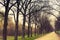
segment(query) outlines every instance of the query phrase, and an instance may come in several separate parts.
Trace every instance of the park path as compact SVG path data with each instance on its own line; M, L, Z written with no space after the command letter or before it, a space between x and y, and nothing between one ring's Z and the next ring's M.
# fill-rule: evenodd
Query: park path
M36 39L34 40L60 40L59 37L60 39L59 35L58 35L54 32L50 32L52 33L46 34L46 35Z

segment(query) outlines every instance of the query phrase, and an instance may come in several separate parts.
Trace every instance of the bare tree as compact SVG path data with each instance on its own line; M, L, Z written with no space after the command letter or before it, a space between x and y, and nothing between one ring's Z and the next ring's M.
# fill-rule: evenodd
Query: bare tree
M16 0L17 2L17 10L16 19L15 23L16 21L15 25L16 23L15 32L15 40L18 40L18 24L19 20L18 22L19 14L19 10L20 0Z
M0 4L2 4L5 8L5 10L4 21L3 33L3 40L7 40L7 29L8 19L8 15L9 11L11 8L15 3L13 4L9 7L10 0L3 0L3 4L1 1Z
M8 18L9 8L8 10L10 0L6 0L7 2L6 3L4 2L6 4L5 7L5 11L4 22L3 33L3 40L6 40L7 38L7 27L8 21L7 23Z

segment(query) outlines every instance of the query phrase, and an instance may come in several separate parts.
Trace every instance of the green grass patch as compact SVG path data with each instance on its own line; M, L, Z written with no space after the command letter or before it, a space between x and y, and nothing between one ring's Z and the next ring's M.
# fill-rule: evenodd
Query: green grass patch
M55 32L60 35L60 30L58 31Z
M24 40L33 40L41 36L39 35L35 36L34 35L31 37L27 37L26 35ZM14 36L9 36L8 35L7 40L14 40ZM18 36L18 40L22 40L22 36Z
M33 40L40 37L44 36L46 34L42 35L43 34L39 35L35 35L37 36L33 35L31 36L33 37L27 37L27 35L26 35L24 40ZM7 40L14 40L14 36L7 36ZM18 36L18 40L22 40L23 39L22 36ZM0 40L2 40L3 39L1 35L0 37L1 39Z

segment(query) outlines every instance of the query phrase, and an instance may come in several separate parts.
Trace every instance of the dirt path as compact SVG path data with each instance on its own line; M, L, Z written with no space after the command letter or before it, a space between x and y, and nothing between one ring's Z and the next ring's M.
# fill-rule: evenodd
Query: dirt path
M36 40L60 40L58 35L54 32L52 32L42 37L35 39Z

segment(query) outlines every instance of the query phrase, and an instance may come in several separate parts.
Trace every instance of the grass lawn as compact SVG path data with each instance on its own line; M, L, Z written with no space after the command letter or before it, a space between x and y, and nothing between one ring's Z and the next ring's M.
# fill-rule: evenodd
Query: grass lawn
M60 35L60 30L58 31L55 32Z
M36 36L30 37L25 36L25 40L33 40L39 37L40 36ZM8 35L7 40L14 40L14 36L9 36ZM18 36L18 40L22 40L22 37L20 36Z
M43 34L37 35L35 36L33 33L32 37L27 37L27 35L25 36L25 40L34 40L47 34ZM7 40L14 40L14 36L7 36ZM22 36L18 36L18 40L22 40ZM2 36L0 36L0 40L2 40Z
M34 35L31 37L29 37L25 36L25 40L33 40L41 36L41 35L34 36ZM7 40L14 40L14 36L7 36ZM18 40L22 40L22 36L18 36ZM2 40L2 37L0 35L0 40Z

